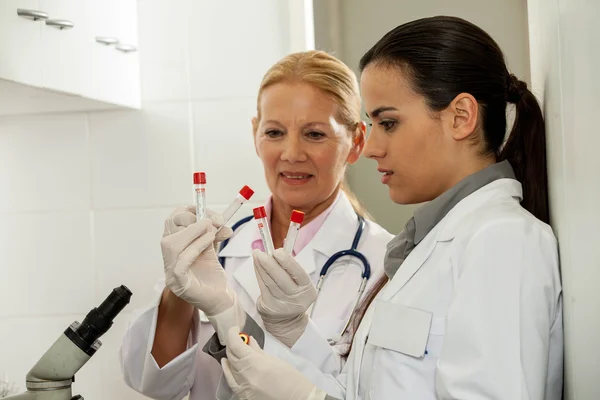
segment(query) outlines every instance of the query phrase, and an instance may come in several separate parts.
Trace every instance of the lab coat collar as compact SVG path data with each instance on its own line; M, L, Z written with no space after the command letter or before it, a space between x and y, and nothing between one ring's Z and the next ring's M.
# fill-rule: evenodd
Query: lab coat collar
M490 183L461 200L447 215L440 224L436 237L436 241L448 241L453 239L461 226L465 221L467 216L473 212L474 210L483 206L493 199L498 200L501 198L511 199L520 202L523 196L521 183L517 179L503 178Z
M346 195L342 191L333 208L325 221L310 243L315 251L319 252L327 258L340 251L350 249L354 237L358 227L358 222L357 215Z

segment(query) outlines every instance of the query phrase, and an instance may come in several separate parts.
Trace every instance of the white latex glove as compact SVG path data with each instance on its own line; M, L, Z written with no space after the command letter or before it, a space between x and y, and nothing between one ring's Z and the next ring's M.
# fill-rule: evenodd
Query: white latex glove
M190 225L175 233L164 237L161 241L161 246L163 257L166 286L177 296L209 315L215 315L233 306L234 300L233 295L228 288L224 270L219 263L213 245L216 230L209 219L204 219Z
M225 377L231 389L240 400L324 400L327 394L315 386L301 373L287 363L271 356L263 351L252 337L248 345L244 344L239 336L239 330L231 328L227 337L227 358L222 358L222 366Z
M209 211L209 219L202 219L196 223L195 207L177 208L165 223L165 232L161 243L164 265L166 286L177 296L197 308L206 315L213 326L222 344L230 327L235 326L244 326L246 315L237 300L236 294L228 287L225 272L218 260L216 251L217 243L230 237L232 232L230 228L224 226L216 235L217 227L222 227L222 219L219 215Z
M282 249L278 249L273 252L273 257L256 249L253 253L255 271L261 294L258 298L256 307L263 321L266 330L283 343L291 348L301 336L306 328L309 318L306 312L317 297L317 291L309 276L293 257Z
M173 234L182 230L192 224L197 222L196 211L196 207L194 206L178 207L165 222L165 227L163 237ZM223 226L224 221L221 215L209 209L207 209L207 215L213 225L217 230L214 243L216 248L219 243L229 238L233 233L230 227Z

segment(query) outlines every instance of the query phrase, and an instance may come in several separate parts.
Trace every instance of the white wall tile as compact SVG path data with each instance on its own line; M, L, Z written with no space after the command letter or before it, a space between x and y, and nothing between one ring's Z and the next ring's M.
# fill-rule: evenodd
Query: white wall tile
M141 64L140 64L142 95L143 101L172 101L189 99L189 43L193 38L189 33L188 24L189 20L188 15L191 0L177 0L166 2L162 0L147 0L139 4L140 54Z
M158 280L164 277L162 256L160 246L165 220L174 210L166 209L107 211L94 212L94 230L97 278L96 301L101 301L116 287L123 285L127 286L133 293L128 309L135 309L147 306L155 297L154 287Z
M6 215L1 217L0 230L0 303L0 316L13 315L51 315L82 312L93 302L94 282L94 271L91 256L90 221L89 212L77 213L27 214Z
M261 161L256 154L253 141L251 120L256 112L256 100L235 100L204 102L193 102L194 124L195 169L207 172L207 202L212 207L218 204L229 204L243 186L248 184L255 192L252 201L263 201L269 193L264 176L264 172Z
M53 210L77 210L88 209L90 204L90 180L87 124L85 114L72 114L70 115L55 115L1 118L0 126L0 212L44 211Z
M188 24L192 3L198 3L192 0L172 0L168 1L160 0L145 0L138 3L140 54L140 60L143 65L149 62L168 62L175 65L184 65L188 58L188 44L195 39L191 34ZM197 16L197 23L202 16Z
M219 1L194 1L189 15L190 21L190 51L192 99L208 99L247 96L256 96L261 79L271 65L288 53L290 48L288 26L288 2L277 0L264 0L244 1L223 0Z
M168 206L188 202L192 188L192 176L190 144L190 118L188 105L184 103L147 104L142 111L94 113L90 115L90 129L92 149L92 181L93 205L95 209L126 207L145 207Z
M142 63L141 70L141 82L142 98L143 102L162 101L173 101L188 100L190 96L188 67L184 64L178 65L178 64L155 62Z

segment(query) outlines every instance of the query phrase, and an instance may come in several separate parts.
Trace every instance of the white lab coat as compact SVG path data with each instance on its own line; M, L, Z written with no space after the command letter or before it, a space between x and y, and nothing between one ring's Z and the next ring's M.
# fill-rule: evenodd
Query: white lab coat
M155 303L132 320L123 340L121 351L121 360L124 377L127 385L149 397L166 400L181 399L191 390L190 400L214 400L222 370L217 362L202 351L202 347L214 333L212 326L196 319L188 344L188 350L160 369L150 353L154 339L160 295L157 294ZM330 270L314 309L314 325L327 338L338 334L350 314L361 280L361 267L355 258L343 257ZM320 229L296 258L316 283L320 270L328 258L335 253L349 248L358 226L356 214L346 196L341 194ZM218 254L226 258L225 267L230 287L234 289L242 306L257 322L262 323L254 305L260 293L253 266L251 243L256 236L257 225L251 221L237 230L227 246ZM371 286L381 275L386 246L393 236L377 224L367 221L358 249L370 262L372 271ZM161 293L164 285L156 288Z
M355 336L352 352L341 372L334 354L312 324L292 349L294 355L268 335L265 350L293 364L314 382L334 397L349 400L428 399L451 400L560 400L562 391L563 344L562 301L556 241L551 228L536 219L519 205L522 194L521 183L512 179L501 179L487 185L459 202L411 253L368 310ZM427 343L424 357L405 355L420 347L419 343ZM419 328L428 315L433 317L424 330Z

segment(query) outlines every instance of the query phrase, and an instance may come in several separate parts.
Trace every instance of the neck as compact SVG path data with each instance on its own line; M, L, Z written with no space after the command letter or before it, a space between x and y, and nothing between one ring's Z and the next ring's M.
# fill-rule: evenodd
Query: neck
M275 248L283 247L283 242L286 236L289 227L290 219L293 210L296 210L304 212L303 226L308 224L331 206L337 197L340 190L339 185L330 196L324 201L320 203L301 208L294 207L281 201L281 200L275 197L272 198L271 226L271 230L273 241Z
M448 190L453 187L461 181L467 177L476 173L488 167L497 162L494 156L489 156L491 157L486 157L474 159L470 162L464 163L464 161L461 165L461 167L454 176L453 180L450 180L449 184L444 191Z

